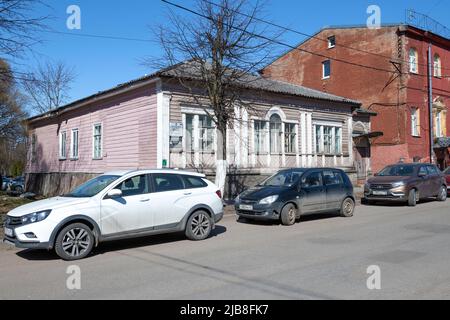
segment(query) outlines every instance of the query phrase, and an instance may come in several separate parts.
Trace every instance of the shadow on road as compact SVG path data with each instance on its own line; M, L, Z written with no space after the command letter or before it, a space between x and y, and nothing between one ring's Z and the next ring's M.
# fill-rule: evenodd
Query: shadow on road
M405 203L401 202L378 201L371 201L373 202L367 203L367 201L361 201L362 206L373 207L408 207L408 205L405 201ZM418 202L418 205L430 203L437 201L436 200L431 198L429 199L423 199Z
M335 213L323 213L319 214L315 214L305 215L301 217L301 218L297 220L297 223L303 223L312 221L329 219L334 218L340 218L340 215ZM245 224L263 226L280 226L281 222L280 221L276 221L268 220L269 221L261 220L253 220L244 218L240 218L236 220L238 223Z
M21 258L31 261L45 261L58 260L60 259L56 254L54 251L38 250L34 250L28 249L16 253L16 255L20 257Z
M175 242L188 241L182 232L176 233L157 235L131 239L120 240L102 243L96 248L94 248L92 254L87 258L111 252L151 246ZM16 254L20 257L27 260L34 261L59 260L60 259L53 251L37 250L24 250L17 253ZM211 233L210 238L216 237L226 232L227 228L218 224L215 229Z

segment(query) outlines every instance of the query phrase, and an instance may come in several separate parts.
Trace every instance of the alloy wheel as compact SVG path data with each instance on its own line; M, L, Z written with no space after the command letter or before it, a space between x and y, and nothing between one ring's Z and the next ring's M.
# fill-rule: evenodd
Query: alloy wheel
M198 237L204 237L209 231L210 227L210 223L209 218L205 215L207 214L200 213L192 219L191 228L194 235Z
M77 257L82 255L89 249L91 240L89 235L87 231L81 228L70 229L63 237L62 248L66 254L72 257Z
M349 215L351 215L353 213L354 207L353 201L352 201L349 199L347 199L344 204L344 214Z
M289 221L293 223L295 222L296 218L296 211L294 207L291 207L289 210L288 215Z
M445 187L441 187L440 195L439 198L443 201L447 200L447 189Z

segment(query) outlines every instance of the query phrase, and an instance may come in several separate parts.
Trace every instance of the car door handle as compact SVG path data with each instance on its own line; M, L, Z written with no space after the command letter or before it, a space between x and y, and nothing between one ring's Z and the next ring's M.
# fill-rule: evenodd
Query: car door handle
M150 198L141 198L140 201L143 202L149 202L150 200Z
M184 193L185 196L190 195L192 195L192 192L188 192Z

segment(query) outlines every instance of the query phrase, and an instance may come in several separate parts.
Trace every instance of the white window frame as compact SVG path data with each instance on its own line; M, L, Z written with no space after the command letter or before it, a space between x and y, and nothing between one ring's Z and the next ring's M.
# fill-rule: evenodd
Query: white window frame
M436 127L435 134L437 138L441 138L443 136L442 131L442 116L443 112L441 111L436 111L435 126Z
M61 131L59 135L59 159L62 160L66 160L67 158L67 131ZM64 140L63 138L64 136Z
M283 130L283 122L282 117L278 114L272 114L269 120L269 124L268 128L269 132L269 141L270 151L269 149L270 154L277 155L283 154L284 133ZM278 133L278 137L277 135L272 135L272 133L276 133L277 132L272 132L272 124L276 124L279 125ZM271 120L273 116L277 116L279 118L279 122L272 122Z
M185 138L185 152L194 152L195 150L195 114L186 113L184 114L185 120L184 132ZM188 129L188 118L192 118L192 121L190 122L192 129L189 133Z
M442 71L441 73L442 67L442 61L439 54L435 54L433 60L433 73L434 77L439 78L443 77L442 76Z
M254 153L257 155L263 154L267 154L269 150L266 150L267 142L266 144L268 133L268 124L269 122L265 120L256 119L253 121L254 139ZM256 130L256 127L258 123L260 126L260 130ZM260 142L259 144L256 142Z
M331 60L326 60L322 62L322 79L329 79L331 76ZM325 74L326 67L325 67L328 62L329 68L329 74L327 77Z
M419 137L419 129L418 131L419 119L418 115L419 109L414 107L411 110L411 133L413 137Z
M79 129L77 128L71 130L71 144L70 148L71 160L78 160L79 158ZM75 155L75 141L76 143L76 149L77 153ZM75 140L75 132L77 133L76 138Z
M333 133L334 131L333 138L333 146L334 154L337 155L342 155L343 141L343 137L342 135L343 131L341 127L334 127ZM339 140L338 142L339 150L337 150L336 140L338 131L339 133Z
M37 152L37 137L36 133L32 133L31 136L31 161L34 162L37 160L37 156L36 158Z
M92 127L92 156L93 160L102 160L103 158L103 146L104 140L103 129L104 131L103 123L94 123ZM101 127L101 131L100 136L101 137L100 142L100 157L96 157L95 152L95 129L98 125L99 126Z
M297 123L289 122L285 122L284 124L285 128L284 133L285 154L296 154L298 150L298 142L297 144L298 138L297 140L298 125ZM288 147L290 141L293 145L293 151L292 149L289 153L288 151ZM288 126L292 126L293 129L292 132L288 133L286 129ZM288 139L288 134L291 137L289 138Z
M334 48L336 45L336 39L335 35L331 35L333 36L330 36L326 39L328 39L328 49ZM334 44L333 45L331 40L333 39Z
M343 134L342 125L322 123L317 122L313 124L314 140L314 153L317 155L343 155ZM326 127L331 128L331 143L330 147L331 153L325 153L325 143L324 128ZM339 143L339 148L340 152L336 152L337 147L336 144L336 134L337 130L340 130L340 135L338 143ZM316 135L319 130L319 136Z
M409 69L410 73L418 74L419 73L418 62L418 52L416 48L410 48L409 53Z
M214 137L216 128L215 128L213 119L207 115L198 115L198 119L197 123L198 127L198 140L199 152L205 153L209 153L214 152L215 147L215 139ZM201 121L200 117L205 117L206 119L210 118L211 122L211 127L204 127L200 126ZM212 139L210 148L208 148L204 149L203 146L204 142L207 146L208 136L208 134L211 130L211 139Z

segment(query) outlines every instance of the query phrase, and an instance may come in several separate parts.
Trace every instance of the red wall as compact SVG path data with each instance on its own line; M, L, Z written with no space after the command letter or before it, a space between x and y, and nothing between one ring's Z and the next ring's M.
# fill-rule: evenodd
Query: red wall
M413 34L400 32L399 27L395 26L373 30L362 28L326 29L317 34L317 38L326 39L333 34L336 38L337 47L328 49L327 42L313 38L300 45L300 50L293 50L280 58L263 70L263 75L276 79L289 82L361 101L364 108L377 112L378 116L372 118L372 131L382 131L385 135L373 141L372 156L372 170L378 171L388 164L399 161L401 157L408 161L412 161L414 157L421 157L425 162L429 152L427 89L427 71L425 66L419 65L419 73L424 76L409 75L408 55L410 46L414 45L419 52L420 64L427 64L427 43L420 39L423 35L416 35L417 39L412 38ZM445 97L447 107L449 103L450 78L434 79L435 96ZM412 136L410 107L418 107L421 111L421 137L416 139ZM433 46L433 52L438 52L441 58L443 68L450 68L449 46ZM322 62L328 59L324 56L335 58L331 63L331 78L322 80ZM389 72L365 68L360 65L370 66L376 69L397 70L391 62L395 60L403 63L399 67L405 75L400 76ZM442 74L450 74L450 70L442 70ZM301 50L318 53L318 55L313 55ZM346 63L339 60L345 60L352 64ZM450 121L448 113L447 124ZM350 47L358 50L345 48Z

